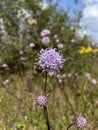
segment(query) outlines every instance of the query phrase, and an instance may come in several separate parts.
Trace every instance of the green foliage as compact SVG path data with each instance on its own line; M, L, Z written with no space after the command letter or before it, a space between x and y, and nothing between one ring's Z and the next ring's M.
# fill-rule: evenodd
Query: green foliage
M83 44L85 44L89 42L87 38L83 37L85 38L79 39L76 35L76 27L79 27L79 21L75 23L76 16L72 19L68 16L68 12L58 8L59 7L57 3L52 4L52 1L48 1L49 5L45 7L43 7L42 3L39 3L39 1L33 1L35 2L30 1L22 0L24 1L17 0L19 1L13 1L9 2L5 0L2 0L0 5L1 5L0 11L1 11L0 17L2 20L2 25L4 28L4 33L1 34L0 53L0 61L1 67L3 63L9 64L8 65L11 73L18 72L20 72L20 69L24 70L24 71L31 67L35 64L34 62L36 58L35 57L41 48L52 47L58 48L57 47L58 43L57 45L55 38L54 40L54 35L58 35L58 39L59 39L63 46L62 51L64 53L64 57L70 59L76 60L77 54L73 53L77 53L77 49ZM46 46L41 43L42 37L39 35L43 29L49 29L51 32L50 38L51 42L52 43ZM35 45L35 46L32 50L29 46L32 41ZM35 20L35 23L30 23L29 21L31 20ZM18 54L22 51L23 51L23 55ZM21 58L25 60L23 61L20 63ZM71 43L72 39L74 40L74 43ZM66 68L69 66L70 62L67 67L67 65L66 64ZM77 20L79 15L78 16L77 14ZM77 62L79 61L74 61Z

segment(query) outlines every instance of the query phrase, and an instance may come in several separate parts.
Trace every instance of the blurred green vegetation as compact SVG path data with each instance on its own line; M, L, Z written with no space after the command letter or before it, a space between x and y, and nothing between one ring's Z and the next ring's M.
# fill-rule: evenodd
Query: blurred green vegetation
M65 60L64 66L57 74L52 76L48 75L47 86L48 98L48 102L47 106L49 115L49 119L51 130L62 130L66 129L68 125L72 123L75 116L81 113L87 118L88 124L86 130L97 130L98 126L97 122L98 118L97 114L98 112L98 86L97 88L98 72L97 66L98 60L98 52L97 47L91 44L91 39L85 35L82 37L76 34L77 30L81 28L79 24L79 21L81 17L81 12L79 12L73 18L69 16L69 10L65 11L63 9L59 8L59 4L55 3L53 4L51 0L47 0L49 5L45 5L41 3L41 0L19 0L15 1L1 0L0 3L0 67L0 130L47 130L43 113L43 108L37 106L35 100L38 95L42 93L42 89L44 85L45 76L41 69L37 64L37 60L39 51L43 48L47 48L51 47L56 48L61 51ZM49 37L51 41L51 43L47 45L42 44L41 39L42 41L41 33L43 29L48 29L51 33ZM60 43L63 47L58 46ZM81 47L85 49L81 51ZM34 46L31 47L32 42ZM86 49L91 48L90 51ZM58 44L56 40L59 40ZM75 129L74 125L72 128Z

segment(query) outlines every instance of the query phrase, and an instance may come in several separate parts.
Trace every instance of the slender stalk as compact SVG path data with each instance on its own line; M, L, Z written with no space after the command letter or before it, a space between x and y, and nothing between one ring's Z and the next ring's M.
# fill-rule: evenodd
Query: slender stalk
M73 123L69 125L66 130L69 130L71 126L72 127L75 123Z
M47 83L47 71L45 74L45 84L44 89L44 93L46 93Z
M47 130L50 130L50 126L49 122L48 115L47 107L45 105L44 108L44 115L46 122L47 126ZM45 83L44 90L43 90L46 95L47 83L47 71L45 74Z
M48 118L48 113L47 108L48 107L44 106L44 114L46 121L47 126L47 130L50 130L50 126Z
M70 101L65 88L63 89L65 89L64 94L66 98L66 99L68 102L71 108L73 113L75 114L73 115L76 115L75 111Z

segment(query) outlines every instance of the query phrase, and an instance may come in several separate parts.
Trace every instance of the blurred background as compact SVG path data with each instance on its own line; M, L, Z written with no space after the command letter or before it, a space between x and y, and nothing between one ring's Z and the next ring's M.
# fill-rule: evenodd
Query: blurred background
M98 126L97 119L98 121L98 69L97 65L98 61L98 36L97 38L98 30L98 0L88 0L84 1L80 0L43 0L11 0L13 1L5 0L0 0L0 130L45 130L47 129L44 118L43 112L43 108L37 106L35 100L38 95L42 93L42 89L44 85L45 79L45 75L44 73L38 64L39 51L43 48L43 49L50 48L55 48L61 52L65 60L63 68L54 75L48 75L47 80L48 103L47 106L51 130L65 130L74 120L76 115L82 114L87 120L88 124L86 130L97 130ZM43 30L46 29L50 31L50 35L46 36L41 35ZM77 127L74 126L70 129L74 129Z

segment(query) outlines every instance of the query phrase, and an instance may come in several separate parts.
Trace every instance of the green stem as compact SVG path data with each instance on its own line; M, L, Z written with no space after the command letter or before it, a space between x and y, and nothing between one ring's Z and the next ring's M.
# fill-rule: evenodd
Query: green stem
M74 113L75 116L76 114L72 104L71 103L67 94L65 87L64 88L65 92L64 90L64 94L66 98L66 99L68 102L71 108L73 113Z

